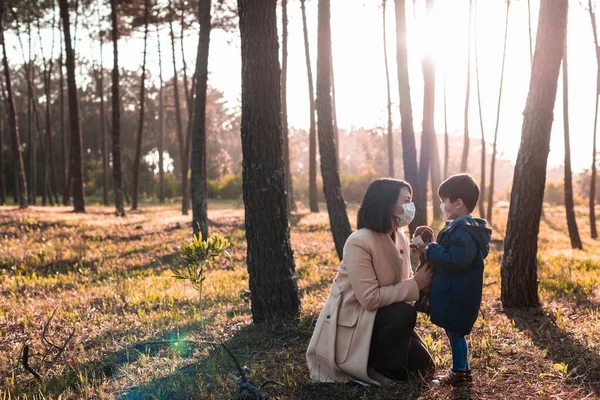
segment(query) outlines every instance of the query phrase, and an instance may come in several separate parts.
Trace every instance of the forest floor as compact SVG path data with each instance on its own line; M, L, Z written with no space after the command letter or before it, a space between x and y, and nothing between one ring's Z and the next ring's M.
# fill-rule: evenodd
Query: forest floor
M469 341L474 378L474 386L455 391L430 387L421 381L385 389L347 384L311 384L304 355L314 324L338 267L326 211L312 215L303 209L291 216L291 236L302 303L301 317L296 324L252 325L249 307L248 277L245 265L245 238L242 205L221 202L209 204L210 231L232 240L231 258L225 257L206 272L201 316L197 293L187 281L174 280L170 267L179 263L178 248L191 239L190 216L181 216L179 205L148 206L117 219L109 207L89 207L86 215L73 214L68 207L32 207L24 212L12 207L0 207L0 398L105 399L230 399L238 387L229 375L238 373L223 348L210 343L226 343L241 363L251 369L250 380L257 384L269 379L283 383L263 388L273 399L370 399L417 398L430 399L471 398L573 399L600 398L600 249L589 237L588 219L584 209L576 210L585 248L582 252L570 250L563 208L546 207L539 237L539 274L542 308L524 311L503 310L500 301L500 263L507 208L496 209L492 250L487 260L482 310ZM420 315L417 328L442 372L449 368L451 359L445 333ZM56 313L45 334L53 343L62 344L74 328L74 335L53 365L39 360L48 345L42 339L44 327L56 306ZM20 360L24 343L30 347L30 365L41 374L40 382L24 369ZM354 222L356 206L350 206L350 219Z

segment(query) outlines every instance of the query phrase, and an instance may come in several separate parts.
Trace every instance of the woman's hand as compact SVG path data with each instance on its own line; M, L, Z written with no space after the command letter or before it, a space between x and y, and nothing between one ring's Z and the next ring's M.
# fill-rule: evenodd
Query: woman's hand
M413 277L418 286L419 290L420 290L427 286L431 283L432 279L433 269L431 263L427 263L420 266L417 270Z

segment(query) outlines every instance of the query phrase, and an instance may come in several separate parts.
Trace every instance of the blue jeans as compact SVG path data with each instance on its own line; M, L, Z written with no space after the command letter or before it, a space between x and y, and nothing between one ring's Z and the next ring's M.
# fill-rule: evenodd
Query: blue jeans
M466 337L462 335L455 334L446 330L446 333L449 339L452 352L452 369L456 371L461 371L463 372L469 370L468 353L468 347Z

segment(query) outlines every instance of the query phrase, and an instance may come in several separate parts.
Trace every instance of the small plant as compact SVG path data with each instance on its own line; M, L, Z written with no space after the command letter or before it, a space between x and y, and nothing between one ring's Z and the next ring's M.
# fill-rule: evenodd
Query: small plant
M194 235L191 243L186 243L180 250L180 258L183 263L183 268L173 267L171 269L176 279L187 280L197 289L199 294L200 320L202 320L202 295L203 283L205 279L204 272L209 263L224 253L228 256L230 256L227 250L231 243L226 239L218 235L214 236L203 241L202 235L199 233Z

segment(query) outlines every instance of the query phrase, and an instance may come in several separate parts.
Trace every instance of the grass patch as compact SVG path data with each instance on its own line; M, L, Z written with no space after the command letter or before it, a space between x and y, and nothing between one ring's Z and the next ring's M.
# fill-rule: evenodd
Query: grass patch
M494 216L493 248L486 265L482 311L469 340L471 362L475 372L473 388L468 392L434 389L419 381L385 389L348 385L310 383L304 355L313 327L339 265L333 244L326 212L313 214L302 208L291 217L291 235L303 308L297 323L285 325L252 325L250 311L243 211L237 202L213 202L208 206L212 234L220 234L232 242L231 257L207 268L203 292L205 326L200 329L197 293L190 285L173 279L170 269L178 259L179 246L192 237L189 217L179 215L179 204L148 205L122 219L115 218L111 207L91 207L85 215L72 214L69 207L33 207L23 212L14 207L0 207L0 362L0 399L86 398L103 399L229 399L238 389L228 374L237 373L230 359L213 342L226 343L240 361L250 369L250 380L258 384L271 378L284 384L265 387L272 398L290 399L499 398L518 397L527 392L532 398L558 397L566 399L600 396L600 298L598 291L600 256L585 224L585 207L577 210L585 250L571 251L563 209L546 207L539 235L539 268L541 309L528 311L503 310L500 303L500 267L507 208L496 208ZM46 348L40 336L49 314L58 304L59 308L48 336L59 342L73 327L77 331L64 353L50 369L34 357L31 364L43 374L43 382L38 382L19 365L20 350L26 342L37 355ZM452 363L445 333L421 315L417 328L442 372ZM349 218L354 225L356 206L349 207Z

